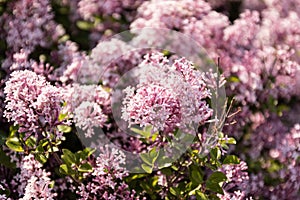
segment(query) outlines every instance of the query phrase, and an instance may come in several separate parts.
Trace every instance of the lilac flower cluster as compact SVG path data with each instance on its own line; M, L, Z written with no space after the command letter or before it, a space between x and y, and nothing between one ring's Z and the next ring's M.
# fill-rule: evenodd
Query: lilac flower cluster
M73 119L75 125L84 131L86 137L90 137L95 134L93 129L99 127L103 127L103 126L107 120L107 116L105 114L109 114L109 103L110 105L109 93L100 86L94 85L85 85L73 84L65 88L64 99L66 103L66 107L64 108L63 113L69 113Z
M4 69L9 72L11 72L19 70L29 70L34 72L39 75L43 75L45 77L49 80L55 79L53 78L55 77L51 74L54 68L47 63L45 65L44 61L37 62L33 59L29 59L29 51L27 51L23 49L20 50L20 51L13 54L12 60L8 59L3 62L2 67Z
M64 34L64 30L62 26L58 24L53 20L54 16L51 10L50 3L48 0L41 0L43 1L36 0L32 1L28 0L17 0L9 3L8 7L11 11L12 15L5 14L2 18L4 21L4 29L6 36L6 40L8 47L12 49L13 52L18 52L22 48L27 51L31 52L38 46L44 47L49 46L50 42L57 41L60 36Z
M249 177L247 172L245 171L248 169L247 164L243 161L242 160L240 164L228 165L223 165L220 171L224 172L227 178L227 180L222 186L224 190L224 195L219 195L221 200L231 200L229 199L241 200L246 198L246 192L247 190Z
M58 46L58 50L57 52L53 52L53 57L55 57L60 67L56 69L54 73L56 78L64 84L72 82L78 82L78 77L80 72L83 71L82 68L84 64L87 59L87 56L82 52L78 52L78 47L76 43L69 41L64 42L66 43L61 44Z
M13 180L13 186L14 184L17 188L16 192L17 192L21 200L29 200L33 198L36 199L47 199L51 200L54 199L57 194L52 191L51 185L53 184L50 178L50 173L45 171L40 163L34 159L34 156L30 154L31 155L25 156L22 160L22 164L21 162L19 167L20 169L20 173L15 176Z
M98 77L91 80L95 82L99 82L99 76L103 82L103 84L108 86L113 87L117 84L121 76L130 70L138 65L142 60L143 50L136 50L130 45L118 39L112 38L111 40L105 41L100 41L97 46L93 48L90 56L89 65L94 69L93 73L97 72ZM89 75L85 74L85 77L89 77Z
M300 0L294 0L242 0L240 9L230 10L234 1L198 0L148 0L110 0L106 1L86 0L65 0L61 1L39 0L0 0L0 52L1 67L0 72L0 145L1 170L0 179L0 199L50 199L67 198L63 192L71 192L83 199L134 199L137 195L130 188L135 187L143 198L193 198L217 196L221 199L245 199L251 196L256 199L299 199L300 124L299 120L300 76ZM172 49L189 55L192 45L175 36L168 38L175 41L167 44L164 36L168 29L178 31L192 38L193 43L203 46L213 61L220 57L220 67L226 78L226 94L234 98L233 111L242 110L233 116L234 125L231 120L222 132L237 139L237 148L232 147L221 153L233 153L246 161L239 164L228 164L215 167L220 162L210 163L202 157L193 158L206 135L208 121L214 114L210 102L214 94L216 73L195 70L203 64L189 62L189 60L173 54ZM110 152L106 149L97 157L84 155L80 145L67 141L62 146L72 149L70 159L73 163L70 168L59 168L68 166L61 147L63 130L70 133L70 138L82 130L86 139L95 136L97 128L101 129L110 140L129 151L140 155L142 151L147 164L144 176L131 176L124 167L125 157L122 152L115 149ZM157 165L148 159L146 151L154 146L164 144L160 137L172 137L177 129L187 132L193 132L196 137L192 152L188 152L183 156L186 160L167 164L166 170L153 171ZM117 108L130 129L136 126L144 128L151 125L153 134L158 131L157 141L148 143L141 139L128 136L115 120L113 110ZM216 169L224 173L228 179L222 185L223 194L219 194L206 188L206 174L202 174L202 168L204 173ZM107 36L130 27L133 38L130 44L118 39L104 40ZM155 45L171 51L157 54L155 49L143 49ZM124 82L131 85L124 90L114 87ZM38 162L39 155L48 155L43 165ZM83 163L92 165L92 170L82 167ZM193 180L195 174L201 177L201 182ZM67 173L76 168L81 167L75 174ZM9 143L12 136L20 142ZM201 166L195 173L194 162ZM130 81L126 80L128 72L132 76ZM120 93L126 98L119 102ZM8 149L17 149L24 152L14 152ZM157 28L153 31L144 28L148 27ZM47 145L55 145L55 151ZM33 141L25 140L33 136ZM199 185L198 189L193 188L195 184ZM71 19L61 17L70 15ZM53 133L58 140L54 142ZM80 170L90 171L82 174ZM218 148L227 146L219 144ZM226 137L222 142L230 140ZM66 176L62 178L63 171Z
M201 45L206 48L211 56L214 56L214 53L209 51L213 47L222 39L222 32L225 27L229 25L229 21L226 16L217 12L213 11L208 3L203 1L180 0L178 1L158 1L154 0L152 1L146 2L139 7L137 19L131 23L131 30L148 27L161 28L166 28L180 31L186 34L191 36ZM159 37L154 37L158 40L159 40Z
M173 65L169 65L168 59L161 54L154 53L152 54L147 54L144 61L139 65L140 71L139 78L139 83L136 88L128 87L126 90L126 96L123 102L123 113L122 118L128 122L129 126L136 125L143 127L150 125L154 126L154 131L161 131L167 133L173 132L177 128L182 128L183 130L192 123L204 123L212 114L212 110L203 99L210 97L210 93L205 83L204 74L193 69L193 65L184 58L175 61Z
M81 184L78 188L76 192L80 195L80 199L85 200L90 199L94 199L101 196L101 199L123 199L134 200L135 192L129 190L128 185L121 179L128 175L127 170L121 165L125 165L126 161L125 162L126 157L125 157L124 153L114 148L110 148L106 145L105 148L102 148L102 153L97 157L96 161L96 165L93 172L87 175L92 180L85 184Z
M29 137L32 133L36 134L42 131L49 131L57 125L58 121L58 117L60 113L61 109L61 105L60 105L62 101L61 94L59 89L49 84L45 79L45 77L38 75L32 71L24 70L22 71L16 71L12 73L10 79L6 83L4 90L4 92L6 95L5 103L6 103L4 115L8 120L14 122L15 126L19 126L19 132L24 133Z
M111 1L105 1L85 0L80 0L78 3L79 8L79 12L84 19L91 19L93 16L98 15L109 15L113 16L117 18L120 18L122 13L124 14L124 10L134 10L145 0L140 0L136 1L132 0L127 0L123 1L119 0Z

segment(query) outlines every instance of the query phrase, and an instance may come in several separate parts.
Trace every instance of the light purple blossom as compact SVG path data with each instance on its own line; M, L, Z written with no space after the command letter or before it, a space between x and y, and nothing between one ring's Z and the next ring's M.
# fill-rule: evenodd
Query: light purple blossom
M12 11L12 15L5 14L5 18L4 29L7 35L6 40L8 47L12 49L14 52L18 52L22 48L31 52L38 46L47 47L51 41L57 41L60 36L64 34L64 30L62 26L57 24L53 21L54 16L51 10L50 3L48 0L33 0L35 1L27 0L18 0L13 2L10 2L8 8Z
M93 47L88 65L90 66L90 73L92 71L95 77L90 79L96 83L101 79L104 85L111 86L109 87L114 87L117 83L119 81L120 77L133 68L137 66L142 60L142 50L137 50L128 44L118 39L113 38L106 41L99 41L98 45L94 49ZM84 76L89 77L94 77L88 74L89 71L83 69L87 74Z
M121 165L124 165L126 161L125 162L126 157L125 157L124 153L114 148L109 148L108 146L104 146L106 147L101 149L102 153L98 156L96 161L96 165L93 172L89 175L91 179L87 184L83 184L79 186L76 192L80 195L80 199L86 200L91 198L104 199L126 199L130 200L135 199L135 192L128 189L128 185L121 179L128 175L127 170Z
M59 63L60 67L55 70L55 75L59 81L61 81L63 84L76 82L80 82L80 77L82 77L81 73L85 71L84 66L86 63L88 58L85 54L84 52L80 52L76 43L69 41L59 45L58 48L59 48L57 52L53 53L53 56L56 57L56 58Z
M4 115L8 120L14 122L14 125L19 125L19 132L23 132L29 135L33 133L39 133L43 129L49 131L55 126L56 126L61 109L61 102L62 102L60 90L47 82L43 76L38 75L31 71L25 70L23 71L16 71L12 73L10 79L6 83L5 87L4 92L6 96L5 102L6 104L5 108Z
M126 13L126 9L134 11L144 0L136 0L138 1L132 0L120 0L106 1L86 0L81 0L78 2L79 12L84 19L90 19L95 16L104 15L110 15L116 18L120 18L122 14ZM130 16L124 15L128 17Z
M123 101L122 118L129 123L129 126L135 125L139 125L142 127L149 125L154 126L154 130L159 130L168 133L172 132L176 128L181 128L185 129L187 125L192 123L199 124L203 123L211 116L212 111L203 99L210 97L210 93L204 81L204 74L194 69L192 63L183 58L175 61L173 65L169 65L168 59L161 54L154 53L146 55L144 60L139 66L138 78L139 82L136 87L129 87L125 90L126 96Z
M94 133L93 129L99 127L103 127L107 119L107 115L110 111L109 105L110 101L109 97L110 97L109 93L100 86L94 85L84 85L74 84L66 87L64 91L64 99L66 103L63 112L68 113L78 127L84 131L86 137L91 137Z
M249 178L248 173L246 170L248 169L247 164L243 161L241 161L240 164L228 164L222 165L221 169L219 170L222 172L226 175L227 179L223 185L223 190L225 190L224 195L217 195L223 200L227 200L231 199L240 200L245 199L246 192L248 187L248 182Z
M20 173L17 174L14 178L14 182L16 185L18 189L17 190L19 197L22 197L19 199L26 200L24 199L29 200L32 198L39 199L47 199L51 200L55 198L56 194L52 192L52 188L49 186L52 184L52 180L50 178L50 172L46 172L43 168L42 170L42 164L35 160L33 154L28 154L30 155L26 156L22 159L22 163L18 166L20 169Z

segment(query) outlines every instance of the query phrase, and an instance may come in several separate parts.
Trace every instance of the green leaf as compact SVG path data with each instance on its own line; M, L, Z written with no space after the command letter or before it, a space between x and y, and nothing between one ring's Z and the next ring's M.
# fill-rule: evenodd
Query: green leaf
M35 152L38 153L44 153L45 151L42 145L43 144L39 144L36 149Z
M12 137L16 135L14 134L16 134L18 130L18 126L10 126L10 132L9 137Z
M197 200L208 200L207 196L203 193L198 190L196 192L196 196Z
M72 128L70 126L64 125L58 125L57 127L60 132L67 133L71 132Z
M145 164L142 164L141 166L145 172L151 174L153 170L154 169L150 166Z
M0 150L0 158L1 164L9 168L16 168L16 164L12 162L11 161L9 156L7 155L6 154L2 149L1 147Z
M76 164L76 157L71 151L67 149L63 149L62 152L63 150L63 155L61 157L65 164L70 165L74 164L75 162Z
M68 113L61 113L58 118L59 121L63 121L64 120L68 117Z
M85 21L77 21L77 23L76 24L79 29L88 31L89 30L92 28L93 28L93 24Z
M193 168L191 172L191 173L190 177L192 182L197 185L201 184L203 182L203 178L199 170L198 170L194 168Z
M233 155L227 155L223 162L223 164L239 164L240 162L240 160L237 156Z
M150 165L152 165L152 159L150 157L148 153L140 153L140 155L141 159L147 164Z
M55 182L54 180L49 183L49 188L54 188Z
M159 151L160 150L156 151L156 147L154 147L154 148L150 150L149 154L151 161L152 159L151 163L154 164L157 159L159 155Z
M40 162L41 164L45 164L46 163L49 156L49 154L47 153L43 154L45 153L38 153L34 155L36 160Z
M159 169L166 168L166 167L170 167L172 165L173 161L172 159L165 156L159 156L157 160L157 164Z
M44 138L46 139L42 139L39 143L39 145L41 145L43 147L47 146L49 143L48 139Z
M214 161L215 160L219 160L221 157L221 152L219 148L215 148L211 150L210 154Z
M229 78L229 82L234 82L232 83L240 82L239 78L235 76L230 76Z
M66 164L62 164L61 166L60 164L59 172L66 175L69 175L69 170L67 165Z
M93 170L92 166L88 163L83 163L85 164L80 165L78 169L78 171L83 172L92 172Z
M36 141L36 138L34 136L30 136L25 142L26 146L33 148L35 147L37 139Z
M144 137L145 138L149 138L151 136L151 132L146 132L146 131L135 128L131 128L131 129L133 132L138 134Z
M5 133L1 131L0 132L0 145L6 144L5 143L7 137Z
M223 190L220 186L220 185L213 183L207 183L206 187L210 190L217 193L222 194L224 194Z
M83 154L85 155L85 158L87 158L93 154L96 150L97 149L90 148L88 147L83 150Z
M219 183L224 181L228 179L227 178L225 174L221 172L217 171L218 172L213 172L208 179L208 181L215 182Z
M7 139L6 144L11 150L18 152L22 152L24 151L23 147L22 147L20 142L18 138L16 137L11 137Z
M211 174L206 183L206 187L210 190L214 192L216 192L220 194L224 194L223 191L223 190L220 185L220 183L226 181L227 179L226 175L221 172L215 172Z
M174 187L170 187L170 190L169 190L171 194L178 197L180 194L180 193L179 189Z
M228 138L227 143L228 144L236 144L236 140L232 137L229 137L231 138Z

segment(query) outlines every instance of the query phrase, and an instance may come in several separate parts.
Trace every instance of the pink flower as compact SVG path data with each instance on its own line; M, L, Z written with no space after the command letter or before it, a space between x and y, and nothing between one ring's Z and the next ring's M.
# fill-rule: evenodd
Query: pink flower
M18 0L10 3L8 8L12 10L12 15L6 15L6 21L5 19L4 29L7 34L6 40L9 48L11 48L15 52L19 51L22 48L27 50L31 52L39 45L45 47L49 45L53 41L57 40L60 36L64 34L64 29L53 20L54 16L51 11L50 2L47 0Z
M94 170L90 175L90 180L87 184L83 184L78 187L77 194L81 197L79 198L85 200L93 198L96 199L106 199L104 200L113 199L123 199L134 200L135 192L129 190L128 186L122 179L128 175L128 173L126 169L121 166L125 164L125 161L126 158L122 151L112 148L111 150L108 146L104 146L106 147L101 149L101 154L97 158L96 163L96 167L95 165Z
M43 76L38 75L31 71L25 70L23 71L16 71L12 73L10 79L6 83L4 90L6 96L5 101L6 105L5 107L4 116L10 121L14 122L14 124L19 126L19 132L23 132L28 134L35 133L39 133L42 127L43 128L49 131L56 125L61 108L60 103L62 102L60 90L53 86L48 83Z
M184 128L188 124L194 123L196 124L205 122L211 115L212 111L203 99L210 97L210 93L204 81L204 74L194 69L192 63L183 58L175 61L171 67L168 60L161 54L151 54L145 56L145 60L140 64L137 78L139 82L136 88L130 86L125 90L126 96L123 101L122 118L129 123L129 126L135 125L139 125L142 127L149 125L154 126L154 129L169 133L175 130L175 128Z
M21 198L19 199L25 200L29 200L33 198L36 199L45 199L53 200L57 194L52 192L52 188L50 186L51 184L50 173L45 171L46 170L42 169L42 164L35 160L33 155L29 153L29 155L24 157L19 167L21 171L20 172L20 173L15 176L14 179L18 184L18 191L16 191Z

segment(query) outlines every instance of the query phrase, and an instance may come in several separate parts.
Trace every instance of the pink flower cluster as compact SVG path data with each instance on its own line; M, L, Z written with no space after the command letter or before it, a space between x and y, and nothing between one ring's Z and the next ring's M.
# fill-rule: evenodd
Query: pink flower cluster
M53 57L55 57L60 67L56 69L54 73L56 78L64 84L72 82L79 82L78 77L80 73L80 72L84 71L83 66L84 65L86 60L87 60L87 56L82 52L78 52L78 47L76 43L70 41L66 41L65 43L59 45L58 47L58 51L53 53Z
M188 61L185 58L177 60L170 66L168 59L161 54L157 53L152 54L147 54L144 61L139 66L139 82L136 88L130 87L126 88L126 96L123 102L123 113L122 118L128 122L129 126L136 125L144 126L151 125L157 130L169 133L175 130L175 128L182 128L183 130L192 124L204 123L212 114L212 110L203 99L210 97L210 93L204 81L204 74L194 69L193 65Z
M11 9L12 15L3 16L2 20L4 20L4 29L5 33L0 34L7 34L6 39L9 48L11 48L13 52L18 52L22 48L27 51L31 52L38 46L47 47L53 41L57 41L60 36L64 34L64 29L53 20L54 16L51 10L50 1L46 0L18 0L9 3L8 9Z
M64 99L66 103L66 106L63 111L65 113L69 113L75 123L76 126L84 131L86 137L92 137L94 134L94 128L101 127L104 125L107 120L107 116L104 114L108 114L109 110L110 96L108 92L104 90L101 86L93 85L85 85L73 84L66 87L64 91Z
M137 126L144 127L151 125L162 137L174 135L174 130L195 131L198 126L207 123L214 113L208 102L213 99L216 74L209 72L205 73L195 69L201 65L184 58L177 59L172 50L191 55L194 46L202 45L212 59L220 58L220 67L227 79L226 94L234 98L233 111L241 108L241 112L232 117L238 122L231 126L226 126L223 132L236 137L238 144L236 149L229 149L228 153L237 154L246 161L235 165L223 165L220 170L229 178L222 186L225 195L217 195L222 199L245 199L251 195L256 199L265 198L272 199L298 199L300 183L299 165L300 149L299 101L300 97L300 0L247 0L239 1L242 6L233 13L229 8L236 1L196 0L137 0L109 0L105 1L87 0L63 0L62 2L46 0L28 0L0 1L0 39L0 51L7 55L0 55L0 118L1 122L0 139L1 146L0 157L9 156L12 162L17 161L17 175L11 179L14 170L7 170L7 162L0 165L0 179L8 177L12 182L0 182L0 191L14 188L10 196L25 199L50 199L59 198L53 190L50 176L26 149L24 153L7 153L5 142L10 125L18 126L18 135L35 136L39 141L42 132L59 134L56 126L64 123L58 120L60 114L66 114L66 118L89 138L95 135L96 128L101 128L111 140L130 151L140 153L150 146L137 138L129 137L113 119L112 93L123 93L125 97L123 105L115 104L129 128ZM110 153L106 152L100 155L95 162L91 161L95 171L86 174L87 179L77 188L77 194L83 199L101 198L106 199L132 199L135 194L123 180L129 173L120 165L125 164L125 156L115 149ZM106 41L98 40L130 27L132 33L138 36L128 43L116 38ZM165 198L171 192L167 189L168 177L160 174L159 185L165 188L156 195ZM167 29L181 32L192 39L186 42L179 37L165 37L172 32ZM163 49L168 49L167 57L149 48L157 45ZM58 164L51 152L46 167ZM118 91L119 82L126 82L129 86L123 91ZM72 181L63 183L61 191L76 184ZM132 72L130 81L122 76L128 72ZM198 149L202 142L199 138L200 142L192 145ZM155 30L139 29L148 27L156 28ZM176 184L185 179L179 176ZM71 19L62 19L62 16L71 16ZM52 175L57 184L61 181ZM1 194L0 199L8 198ZM200 136L205 140L205 133ZM2 122L2 114L6 121ZM66 35L63 26L68 31ZM70 134L75 134L73 128ZM56 153L61 154L60 148ZM19 161L18 156L24 158Z
M22 160L22 162L19 167L20 169L20 173L15 176L13 182L15 183L13 183L17 188L17 192L20 199L25 200L29 200L33 198L36 199L42 199L46 200L47 199L52 200L56 197L56 193L53 192L51 186L53 184L50 178L50 173L45 171L40 163L33 158L35 157L31 154L27 156L25 156Z
M79 12L84 19L90 19L96 15L111 15L115 17L120 18L122 12L124 15L124 10L134 10L145 0L136 0L138 1L132 0L126 0L124 1L120 0L106 1L86 0L81 0L78 2Z
M14 124L19 126L19 132L24 133L28 136L34 133L36 134L42 131L49 131L57 125L58 119L61 109L62 97L59 89L49 84L45 79L45 77L38 75L32 71L26 70L21 71L16 71L11 74L10 79L6 83L4 90L6 97L5 101L6 105L5 107L4 116L10 121L14 122Z
M93 73L97 72L96 73L98 77L95 77L92 81L98 82L100 77L101 81L102 79L103 84L108 86L113 87L117 84L121 76L130 70L138 65L142 60L142 51L134 49L132 46L116 38L112 38L111 40L104 41L100 41L97 46L93 48L90 56L89 66L94 69L89 71Z
M102 199L124 199L133 200L134 198L135 192L128 189L128 185L121 179L128 175L127 170L121 166L126 164L126 158L123 152L116 149L105 146L105 148L102 148L102 153L98 156L96 161L96 165L93 172L89 174L91 181L86 184L83 184L79 186L76 192L80 195L80 199L84 200L91 199L99 197Z
M246 170L248 169L247 164L243 161L241 161L240 164L228 165L223 165L220 170L222 172L226 175L227 179L227 180L222 186L224 190L224 195L217 195L223 200L229 200L233 199L237 200L241 200L246 198L246 192L248 188L248 182L249 178L248 173Z

